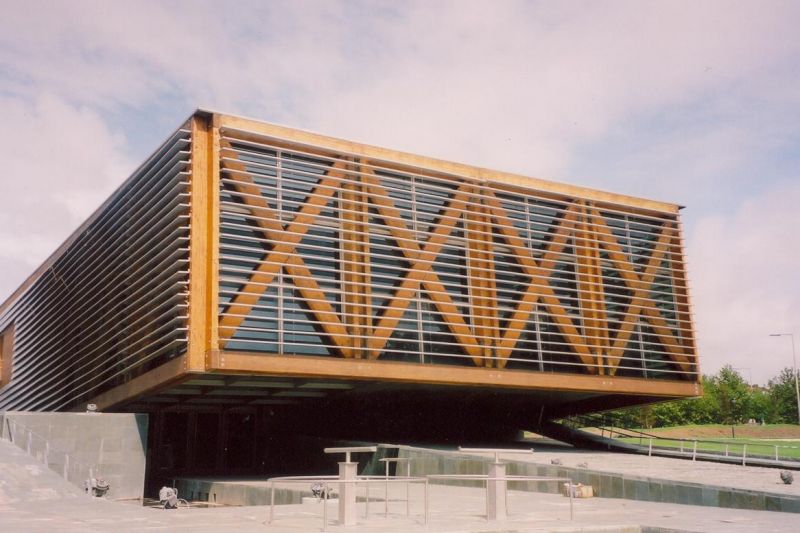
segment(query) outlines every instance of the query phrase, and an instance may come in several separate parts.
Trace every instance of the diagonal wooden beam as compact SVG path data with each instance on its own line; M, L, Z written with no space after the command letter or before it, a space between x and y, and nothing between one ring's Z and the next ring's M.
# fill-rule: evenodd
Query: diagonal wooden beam
M466 193L462 185L457 189L454 195L448 202L426 244L421 248L415 237L402 220L400 212L394 205L387 191L380 184L376 176L369 170L365 169L364 181L369 192L369 198L386 225L410 267L375 327L369 346L377 356L385 345L394 328L400 320L413 296L420 286L424 286L430 291L428 295L441 314L452 334L471 357L477 366L481 366L480 349L479 343L466 323L433 269L433 263L450 235L466 205Z
M338 182L342 177L343 162L336 162L312 191L290 224L285 228L274 211L260 194L260 189L249 175L243 174L233 186L243 204L248 206L256 217L255 221L264 237L275 244L259 264L237 296L227 306L228 313L220 319L220 339L226 344L283 266L323 330L333 341L345 357L352 356L352 351L348 345L346 329L303 261L295 252L296 247L310 228L315 219L328 203L338 188ZM239 172L246 172L244 164L227 162L228 167Z
M555 265L556 258L566 246L570 234L574 229L578 213L578 207L573 205L568 208L557 225L553 237L545 250L545 255L538 263L529 253L525 242L514 228L507 212L493 193L489 190L487 204L492 208L491 213L497 228L504 239L511 248L524 272L530 277L531 281L520 299L516 309L506 324L504 335L497 348L498 366L503 367L518 341L524 327L537 302L541 302L549 312L560 331L575 351L578 357L586 366L588 372L597 373L594 356L585 344L583 337L573 323L571 318L549 285L549 274ZM533 282L537 280L543 281L539 284Z
M680 342L675 338L659 310L648 296L657 271L672 242L674 227L671 223L666 223L659 234L652 253L641 276L637 273L600 213L595 209L593 213L595 218L596 235L608 253L611 261L616 266L628 288L634 291L625 318L618 331L610 353L610 362L613 374L621 359L639 315L643 313L672 359L685 371L692 371L692 360L681 347Z

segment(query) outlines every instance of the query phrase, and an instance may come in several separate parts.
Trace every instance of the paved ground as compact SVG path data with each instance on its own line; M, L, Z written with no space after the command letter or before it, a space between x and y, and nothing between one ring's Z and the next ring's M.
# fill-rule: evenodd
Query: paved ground
M369 518L363 503L359 507L359 525L347 528L335 526L336 506L329 503L329 531L342 533L405 532L453 533L458 532L573 532L640 531L640 526L695 532L750 532L754 531L795 532L800 530L800 515L783 513L739 510L597 498L574 501L574 520L569 519L569 500L559 495L529 493L512 491L509 496L509 520L489 524L484 519L485 493L482 489L431 485L430 489L429 524L424 526L424 507L421 488L412 493L411 517L405 517L405 504L390 494L390 513L388 519L383 516L383 502L372 502ZM40 467L22 451L5 442L0 442L0 531L18 533L91 532L190 531L194 533L218 533L227 531L293 533L322 530L323 503L278 506L273 524L266 524L269 510L266 506L165 510L149 509L135 505L88 498L54 473ZM602 454L593 460L590 455L580 455L581 460L599 461ZM563 461L576 461L579 456L574 454Z
M569 504L567 499L557 495L511 492L509 504L509 520L488 524L484 518L484 490L470 488L431 486L429 524L425 527L421 496L414 500L411 518L405 517L404 503L394 502L388 518L383 517L382 505L373 503L370 518L364 518L364 503L359 506L359 525L346 528L335 525L336 506L330 503L328 531L345 533L460 532L620 531L637 532L640 525L696 532L797 532L800 521L798 515L772 512L746 511L596 498L575 501L574 520L569 520ZM323 503L278 506L273 524L266 524L269 510L265 506L186 509L168 511L145 508L114 502L81 498L21 501L0 506L0 522L3 531L24 533L87 532L191 531L198 533L217 533L225 531L295 533L321 530Z
M756 467L668 458L606 452L594 452L580 451L561 446L534 446L535 453L531 456L519 455L508 455L507 460L526 461L549 465L552 459L560 459L564 466L575 467L582 463L587 463L589 469L599 471L621 473L629 475L705 484L750 490L763 491L800 496L800 472L795 472L796 482L791 485L784 484L779 477L780 470L775 468Z

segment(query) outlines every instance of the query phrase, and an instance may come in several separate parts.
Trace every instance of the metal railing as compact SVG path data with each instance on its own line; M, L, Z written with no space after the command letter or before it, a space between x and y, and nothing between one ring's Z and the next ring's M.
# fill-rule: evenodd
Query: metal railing
M572 479L564 477L525 476L513 475L493 477L485 475L440 474L421 477L360 476L356 479L343 480L336 476L298 476L276 477L268 479L270 494L270 509L267 523L272 524L275 519L275 497L276 483L320 483L322 487L322 495L320 499L324 502L322 514L322 531L327 531L328 519L328 505L331 485L352 484L358 485L362 484L366 486L365 497L365 518L369 516L371 499L369 490L370 484L384 484L385 488L386 508L385 512L388 516L388 483L403 483L407 486L412 483L418 483L424 486L424 524L428 525L430 503L429 498L429 482L433 480L468 480L483 481L486 489L486 520L489 520L489 481L514 482L565 482L572 486ZM566 490L569 501L569 517L571 521L574 517L573 490ZM505 497L505 510L508 515L508 498ZM407 516L410 515L410 506L407 500Z
M369 516L370 493L369 488L370 484L380 483L388 485L390 483L418 483L424 486L424 525L428 524L429 501L428 494L428 479L423 477L399 477L391 478L383 476L360 476L356 479L343 480L336 476L288 476L270 478L266 481L270 484L270 511L268 521L270 525L274 520L275 494L275 483L320 483L323 487L321 499L324 501L322 517L323 525L322 530L327 532L328 518L328 504L331 485L354 484L362 484L366 486L365 511L365 517Z
M486 508L486 520L489 521L490 512L489 508L490 502L490 497L489 492L490 488L489 481L495 481L510 482L533 481L558 482L567 482L569 486L567 493L569 500L570 521L574 518L572 482L571 478L559 477L526 476L512 475L492 477L485 475L457 474L443 474L439 475L427 475L428 480L476 480L485 482L486 496L485 502ZM505 514L508 515L508 507L507 488L506 486L505 509Z
M748 459L754 459L781 462L800 462L800 453L787 453L788 450L800 450L800 446L753 442L737 442L703 439L669 438L664 437L651 436L646 439L648 455L652 455L654 450L666 451L688 457L695 461L698 457L716 457L741 458L741 465L746 466Z

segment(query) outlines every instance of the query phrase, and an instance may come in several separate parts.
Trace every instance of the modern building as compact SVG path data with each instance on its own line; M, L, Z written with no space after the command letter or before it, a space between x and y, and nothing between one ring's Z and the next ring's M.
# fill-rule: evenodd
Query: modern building
M699 373L686 276L678 206L412 155L227 115L196 111L0 308L0 410L81 410L90 402L103 410L149 412L154 449L173 455L171 467L213 464L217 470L253 466L250 457L219 458L215 450L259 447L259 436L296 430L354 439L415 434L424 439L490 437L535 427L545 419L700 394ZM266 429L278 416L282 429Z

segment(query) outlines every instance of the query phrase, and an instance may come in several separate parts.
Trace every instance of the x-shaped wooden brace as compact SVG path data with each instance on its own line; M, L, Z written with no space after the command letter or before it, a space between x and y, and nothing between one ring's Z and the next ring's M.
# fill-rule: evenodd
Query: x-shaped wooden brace
M296 251L297 246L321 211L327 206L338 188L346 162L335 162L311 192L289 225L285 227L253 181L243 163L223 160L223 167L235 171L237 175L232 194L239 193L240 200L249 207L264 237L274 244L236 296L228 303L227 313L220 318L219 338L224 347L282 268L291 278L322 328L345 357L352 357L353 353L347 342L347 330L315 280L310 271ZM236 158L236 154L226 142L224 146Z
M487 189L487 203L490 207L496 227L515 255L521 268L531 281L519 300L516 308L506 324L504 333L497 347L498 367L503 368L508 358L513 351L537 302L541 302L549 312L559 329L590 373L597 373L601 368L568 313L559 300L548 280L557 259L567 245L570 235L574 228L579 211L576 205L569 206L556 226L551 239L544 251L544 256L537 262L529 253L529 247L516 230L508 214L492 191Z
M428 294L457 341L472 358L476 366L483 366L480 344L433 269L433 264L466 207L467 195L463 185L456 189L453 196L440 214L439 219L424 246L420 247L412 231L402 222L401 213L394 205L388 193L380 184L378 179L371 170L365 169L363 180L369 193L369 198L382 218L410 267L381 316L369 341L369 347L373 358L378 357L417 291L422 286L429 290Z
M592 214L598 238L621 275L626 285L634 292L626 311L625 318L618 331L611 349L609 363L611 374L615 373L640 314L642 313L674 361L685 371L690 372L694 370L691 358L687 356L679 341L675 338L669 326L653 300L648 297L657 272L674 236L674 225L666 222L660 233L642 275L637 273L598 210L593 209Z

